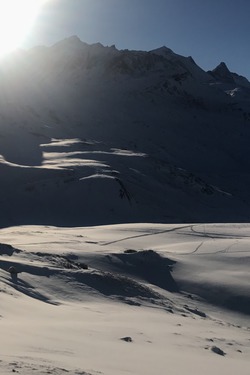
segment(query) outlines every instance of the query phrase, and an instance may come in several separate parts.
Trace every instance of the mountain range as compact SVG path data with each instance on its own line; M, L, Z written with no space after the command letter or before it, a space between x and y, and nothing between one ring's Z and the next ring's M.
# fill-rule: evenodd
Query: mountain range
M25 51L17 51L0 60L0 274L1 309L0 316L2 342L0 364L0 374L19 373L23 375L47 374L60 375L138 375L165 374L191 374L216 375L249 374L250 343L249 336L250 298L249 294L250 204L249 192L250 84L247 79L229 70L224 62L208 73L201 69L191 57L183 57L164 47L149 52L122 50L97 44L89 45L74 36L49 47L38 47Z
M250 131L250 82L244 77L230 71L224 61L211 71L206 72L199 67L191 57L183 57L164 47L149 51L118 50L115 46L105 47L99 43L91 45L84 43L77 36L72 36L50 47L39 46L26 51L16 51L0 60L0 169L1 173L0 188L1 226L28 224L38 224L66 226L92 225L131 222L161 222L165 223L202 222L250 222L250 199L248 189L250 182L250 162L249 153Z

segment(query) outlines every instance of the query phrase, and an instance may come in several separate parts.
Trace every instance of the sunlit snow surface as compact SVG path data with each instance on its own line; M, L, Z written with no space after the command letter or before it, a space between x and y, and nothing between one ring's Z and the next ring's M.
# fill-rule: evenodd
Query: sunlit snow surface
M5 375L15 372L22 374L128 374L198 374L249 374L250 342L249 336L250 330L249 265L250 225L234 224L185 224L173 225L151 224L130 224L123 225L71 228L36 226L11 227L0 231L0 251L1 341L0 372ZM18 274L8 272L11 266Z

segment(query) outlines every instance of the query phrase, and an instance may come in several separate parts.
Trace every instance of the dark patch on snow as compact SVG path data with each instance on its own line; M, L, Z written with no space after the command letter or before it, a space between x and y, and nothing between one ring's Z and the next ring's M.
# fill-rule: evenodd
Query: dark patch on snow
M217 346L213 346L212 348L211 346L211 351L216 354L223 356L227 355L226 354L225 352L218 347Z
M121 262L115 264L119 269L128 274L133 275L142 279L165 290L172 292L178 292L179 289L176 283L171 274L172 267L176 262L162 256L152 250L148 250L144 251L141 251L134 253L112 254L112 256L118 258Z
M126 337L122 337L120 340L130 343L133 342L132 338L128 336Z
M125 254L130 254L137 253L137 250L129 249L125 250L124 251Z
M81 283L85 284L103 294L107 296L113 296L134 297L144 297L149 298L160 299L163 297L148 287L130 278L109 272L98 272L94 271L90 272L82 273L78 272L74 274L74 279Z
M185 309L190 312L201 317L205 318L208 316L203 312L201 311L196 308L194 309L187 306L184 306Z
M0 243L0 255L5 255L12 256L14 252L15 253L19 253L22 251L18 249L17 249L12 246L8 244Z

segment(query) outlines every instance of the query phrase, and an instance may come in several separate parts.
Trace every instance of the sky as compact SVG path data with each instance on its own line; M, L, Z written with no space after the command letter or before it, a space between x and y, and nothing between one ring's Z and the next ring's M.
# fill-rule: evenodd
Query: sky
M118 49L150 50L165 45L177 53L186 56L192 56L198 65L207 70L215 68L221 61L225 62L230 70L245 76L250 80L250 0L46 0L23 47L27 48L37 45L51 45L71 35L77 35L83 41L89 43L100 42L105 45L111 45L115 44Z

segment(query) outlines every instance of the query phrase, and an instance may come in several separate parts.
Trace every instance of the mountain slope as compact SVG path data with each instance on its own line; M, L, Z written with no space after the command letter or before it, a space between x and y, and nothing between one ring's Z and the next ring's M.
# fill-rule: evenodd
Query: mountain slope
M233 75L234 87L225 87L216 74L207 73L197 66L192 58L181 57L165 47L150 52L119 50L99 44L88 45L75 36L62 41L51 47L37 47L27 51L20 51L7 57L1 62L0 135L1 205L2 213L0 225L7 225L37 223L63 225L81 225L122 222L147 221L179 222L188 221L250 221L248 185L250 181L248 150L250 138L249 121L250 113L246 81ZM232 94L232 90L244 91L245 97L240 101Z

